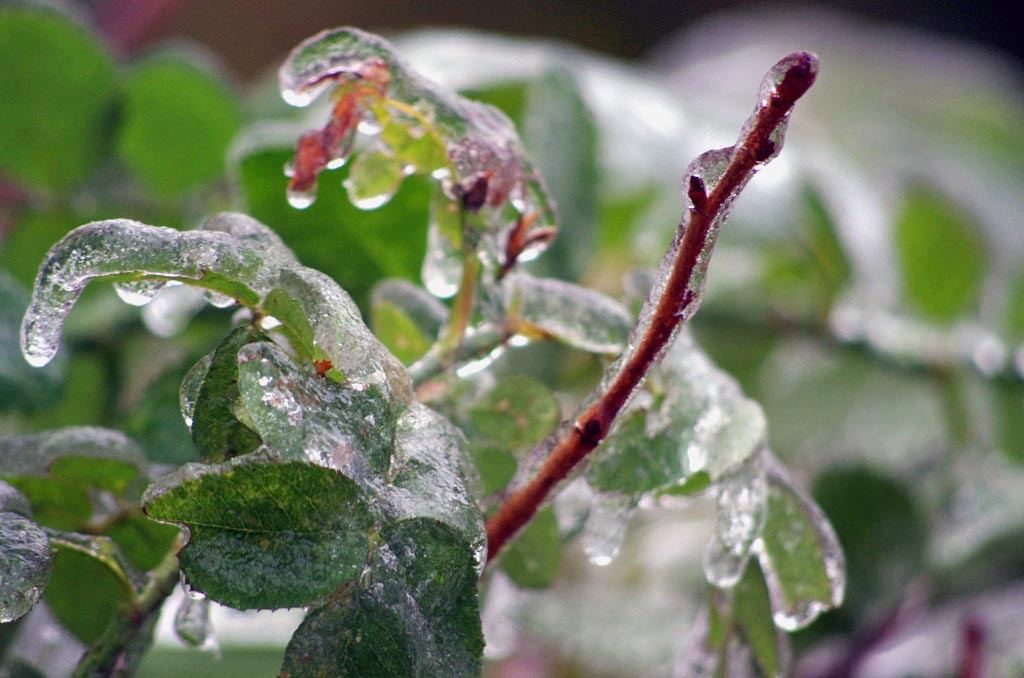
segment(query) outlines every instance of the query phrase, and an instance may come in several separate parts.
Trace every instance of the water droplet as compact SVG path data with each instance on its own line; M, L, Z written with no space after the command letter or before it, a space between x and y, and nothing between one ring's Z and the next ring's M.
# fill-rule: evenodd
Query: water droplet
M174 619L174 632L181 641L190 646L214 651L218 651L217 645L213 628L209 618L210 602L205 599L197 599L184 595L176 611Z
M462 277L463 267L461 254L446 236L442 234L436 225L432 220L428 232L427 248L422 268L421 275L425 286L430 293L439 298L450 298L457 293Z
M203 592L193 588L192 587L184 573L182 571L179 582L181 590L182 590L187 598L194 601L202 601L206 599L206 594Z
M150 303L165 286L167 282L163 281L142 280L144 281L135 281L114 283L114 288L120 299L129 305L138 306L144 306Z
M316 198L316 185L311 188L306 190L299 190L288 188L286 194L289 205L296 209L306 209L314 203Z
M393 154L383 151L362 153L352 165L349 175L344 184L353 205L360 209L367 210L377 209L388 202L398 189L404 176L401 164Z
M228 308L237 304L237 300L231 296L208 290L206 290L205 295L206 301L211 305L217 308Z
M592 563L601 566L605 566L611 563L617 554L623 542L628 525L637 507L637 502L633 497L614 493L595 493L588 518L583 531L582 542L584 551Z
M168 284L149 304L144 307L142 315L144 323L149 331L162 338L169 338L179 334L184 330L188 323L205 305L204 295L202 290L186 286Z

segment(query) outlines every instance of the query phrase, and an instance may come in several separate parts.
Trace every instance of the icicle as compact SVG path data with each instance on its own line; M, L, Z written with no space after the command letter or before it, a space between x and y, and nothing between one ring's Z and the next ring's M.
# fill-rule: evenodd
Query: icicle
M176 611L174 619L174 632L180 640L189 646L212 651L219 656L219 648L209 616L210 602L205 599L196 599L186 595L182 599Z
M751 545L760 534L765 523L766 513L767 487L765 471L760 457L755 457L721 479L717 488L718 517L715 532L704 553L703 565L706 578L712 584L721 588L732 587L739 581L750 554Z
M610 564L617 554L624 540L627 527L637 507L637 501L631 496L609 493L598 493L594 495L590 512L584 528L582 540L584 550L590 561L596 565L603 566Z

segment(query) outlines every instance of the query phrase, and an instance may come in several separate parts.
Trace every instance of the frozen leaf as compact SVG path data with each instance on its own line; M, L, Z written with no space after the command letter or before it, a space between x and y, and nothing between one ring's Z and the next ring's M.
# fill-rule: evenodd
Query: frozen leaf
M403 365L380 342L364 324L358 309L347 293L328 276L315 270L303 267L294 267L283 271L278 282L265 301L264 310L285 324L292 331L293 347L315 363L328 362L326 376L343 379L354 388L376 387L398 402L408 402L412 397L411 381Z
M0 91L5 93L4 104L0 109L0 169L38 188L61 188L81 182L102 159L107 149L111 119L116 99L115 66L111 57L87 28L49 7L9 4L0 9L0 63L4 64L0 78Z
M399 522L381 532L382 544L370 562L368 576L332 596L325 602L312 608L288 645L281 673L296 678L329 675L420 676L478 676L484 643L480 622L475 561L463 538L444 525L426 518Z
M336 471L282 458L264 450L217 465L188 465L150 485L143 500L146 513L153 518L189 527L190 540L180 553L180 562L192 588L223 604L239 608L276 608L303 605L329 593L360 574L369 551L369 533L374 524L373 515L357 483Z
M549 506L541 509L514 539L507 544L502 551L499 562L502 569L517 586L525 588L542 589L551 585L557 577L561 563L562 549L562 540L554 510Z
M538 278L514 272L503 280L504 300L510 316L514 319L516 331L525 335L556 339L569 345L589 352L612 354L623 351L634 319L621 304L598 292L559 280Z
M48 538L41 528L28 518L8 510L7 506L0 506L0 623L10 622L20 617L30 610L39 599L50 578L52 566L52 556Z
M388 474L389 484L385 497L390 515L394 518L431 518L454 528L471 548L480 565L484 563L486 544L482 514L477 504L480 483L477 471L461 432L443 417L425 406L414 402L398 419L393 462Z
M28 361L35 366L45 365L56 354L64 320L86 285L95 278L122 282L145 280L179 281L219 293L255 307L274 281L282 267L293 264L294 257L267 228L247 217L227 213L207 220L206 229L183 232L122 219L94 222L77 228L52 247L40 269L31 302L22 325L22 349Z
M786 631L798 630L810 623L824 610L838 606L842 603L846 580L844 555L832 527L816 504L792 483L785 470L770 454L765 454L768 480L767 515L760 538L755 548L770 591L775 624Z
M187 418L193 422L191 428L192 438L204 461L219 462L253 451L261 442L258 435L238 418L237 412L240 405L238 355L243 345L266 338L261 332L248 325L243 325L235 328L209 357L208 361L202 361L201 379L196 379L201 372L192 370L184 383L195 389L194 401L188 408Z
M752 543L761 535L766 519L768 491L764 469L759 457L750 460L723 477L716 486L718 514L715 532L705 550L703 562L705 576L710 583L721 588L734 587L741 578L750 556Z
M540 381L526 375L512 375L503 378L481 398L474 403L469 412L469 422L474 434L474 440L489 446L509 450L526 447L535 444L554 431L561 419L560 406L551 391Z
M941 323L947 323L957 319L976 307L988 264L985 246L974 218L946 197L929 188L908 191L894 229L904 289L910 304L928 318Z
M242 112L233 95L209 67L186 53L166 52L146 59L131 69L124 86L125 97L118 134L118 151L128 168L157 194L172 196L219 177L224 173L224 158L229 144L242 122Z
M29 303L29 295L15 280L0 269L0 402L3 409L35 410L52 404L59 398L67 366L64 361L56 361L42 370L34 369L24 361L19 348L19 329L22 315Z
M482 487L481 493L482 497L488 497L505 488L513 478L518 468L518 461L514 454L504 449L473 445L470 450L480 475Z
M371 314L371 323L374 333L394 355L406 365L410 365L427 352L433 342L425 335L416 324L402 309L387 301L373 303Z
M331 381L297 364L275 344L267 342L246 344L237 354L238 386L245 412L266 446L288 460L303 461L339 471L362 484L370 483L373 475L385 472L390 465L394 444L396 414L392 405L376 387L363 388Z
M27 498L16 488L0 479L0 512L9 512L32 518L32 512L30 504Z
M637 410L629 414L618 418L614 427L604 441L587 471L587 481L600 491L618 491L630 493L641 493L662 487L674 485L685 476L684 457L679 447L682 431L673 426L654 435L649 434L647 428L648 412Z

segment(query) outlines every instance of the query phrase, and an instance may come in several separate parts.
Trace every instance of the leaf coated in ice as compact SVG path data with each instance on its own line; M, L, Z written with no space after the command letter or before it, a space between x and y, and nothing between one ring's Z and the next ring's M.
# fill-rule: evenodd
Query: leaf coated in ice
M189 464L149 486L143 501L146 513L154 519L188 526L190 539L180 553L180 562L192 588L207 595L211 599L236 608L277 608L304 605L330 592L359 575L369 551L369 533L375 521L358 484L334 470L286 460L264 450L217 465Z
M768 481L767 514L763 530L755 548L769 588L776 625L787 631L797 630L812 622L821 612L842 604L845 586L845 559L835 533L820 509L802 490L795 486L785 470L770 454L765 454Z
M52 566L52 555L48 538L41 528L28 518L3 509L0 513L0 623L10 622L20 617L30 610L39 599L50 577Z
M399 522L381 532L382 544L371 561L365 577L312 608L288 644L281 673L294 678L343 675L404 676L446 676L468 678L479 674L484 643L477 596L477 575L474 558L461 537L442 524L425 518Z
M622 352L634 320L624 306L599 292L556 279L537 278L521 273L513 273L505 278L502 284L506 308L515 321L516 330L521 334L555 339L579 349L595 353L613 354Z

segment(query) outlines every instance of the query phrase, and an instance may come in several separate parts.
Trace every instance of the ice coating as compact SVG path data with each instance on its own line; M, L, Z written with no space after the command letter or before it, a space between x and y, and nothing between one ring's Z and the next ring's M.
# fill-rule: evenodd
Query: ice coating
M435 191L431 198L426 252L422 267L421 276L425 286L430 293L439 298L451 298L458 290L463 272L462 254L459 249L452 241L450 234L445 234L448 229L460 229L459 224L450 224L451 218L449 211L455 207L441 191Z
M183 418L187 426L191 429L193 424L193 419L196 403L203 383L213 362L213 354L211 353L202 358L190 368L184 377L179 392L179 403Z
M580 349L596 353L615 354L624 350L633 318L624 306L603 294L565 281L548 278L537 278L524 273L512 273L502 280L502 286L505 305L510 315L534 330Z
M65 456L77 456L119 460L141 469L146 465L145 457L141 449L135 442L119 431L95 427L69 427L41 433L0 438L0 469L11 475L40 475L46 472L50 464L55 460Z
M298 365L280 348L268 341L245 345L238 353L238 386L242 401L265 446L271 448L284 459L302 461L339 471L366 487L375 485L374 474L382 472L389 466L394 440L394 415L392 405L378 389L358 389L320 377L311 369Z
M396 156L385 148L370 152L364 152L353 162L348 177L343 184L354 207L365 210L374 210L387 203L397 191L404 177L402 165Z
M459 530L471 546L480 569L486 561L486 539L482 513L475 500L480 494L480 484L475 463L469 455L468 447L462 433L443 417L424 405L414 403L398 418L395 455L388 474L389 486L386 498L390 512L397 517L428 517L437 519Z
M299 266L282 271L275 287L275 292L281 292L297 305L311 332L310 341L317 360L326 357L334 368L356 387L376 386L400 403L412 401L412 383L405 368L372 333L363 321L358 308L349 295L330 277L316 270Z
M369 133L401 157L398 174L374 172L383 187L364 192L359 186L365 179L350 179L349 191L356 205L368 210L382 204L408 171L421 171L443 180L451 201L464 201L472 186L482 191L466 203L473 212L485 207L487 230L497 233L507 225L506 206L522 215L536 215L538 226L553 226L557 220L538 173L527 159L511 121L496 108L466 99L415 73L385 39L353 28L338 28L319 33L296 46L278 72L282 97L293 105L306 106L327 90L335 88L334 107L327 125L320 131L307 133L300 139L289 185L289 199L295 207L305 207L314 200L317 173L346 158L351 144L346 141L354 132ZM441 143L446 160L440 167L424 144ZM409 131L396 133L396 123ZM376 119L369 118L369 110L374 110Z
M616 493L594 493L588 517L584 527L582 538L584 551L592 563L601 566L609 565L618 553L624 540L627 527L637 508L636 498Z
M709 583L722 588L732 587L739 582L751 551L751 546L761 533L766 517L767 484L765 472L760 458L753 458L721 479L716 488L718 515L715 532L705 551L703 561L704 572Z
M28 362L36 366L46 365L57 353L64 320L90 280L109 278L123 282L145 282L145 287L128 287L130 301L139 301L167 281L179 281L219 292L254 306L268 290L282 267L294 263L294 257L274 234L257 222L241 215L224 214L207 221L205 230L182 231L121 219L93 222L75 229L52 247L42 263L21 330L22 350Z
M8 511L0 511L0 585L0 623L7 623L19 618L31 609L39 599L49 579L52 560L49 541L45 533L32 520Z
M185 595L181 600L175 613L173 626L176 636L188 646L205 649L218 653L219 649L209 615L210 607L210 601L204 598L196 598L190 595Z
M820 509L806 493L793 482L785 468L767 451L763 457L768 483L768 515L763 532L753 546L765 575L776 626L787 631L797 630L810 624L822 611L839 606L842 602L846 585L845 558L835 532Z

